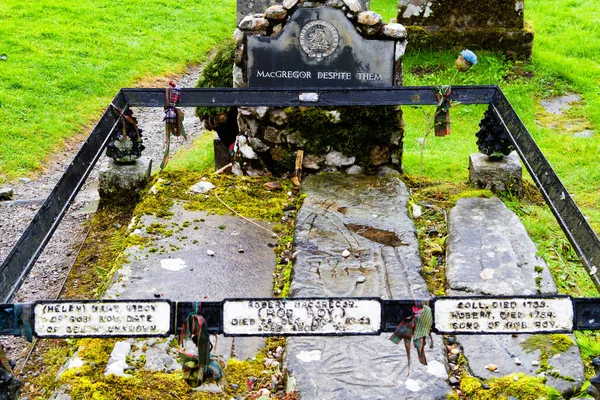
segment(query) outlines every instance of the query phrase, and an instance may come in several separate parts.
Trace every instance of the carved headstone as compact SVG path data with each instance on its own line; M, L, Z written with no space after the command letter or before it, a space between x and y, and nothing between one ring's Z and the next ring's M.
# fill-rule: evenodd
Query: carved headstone
M406 42L406 29L398 23L385 24L377 13L363 10L358 0L334 0L320 1L284 0L281 5L273 5L263 14L256 14L244 17L234 35L236 46L233 73L233 87L313 89L342 88L367 88L401 86L403 78L402 63ZM270 173L277 175L293 174L298 151L303 150L305 174L322 170L346 172L366 171L372 172L385 167L401 170L403 127L400 110L391 106L378 108L345 108L338 110L312 108L316 114L308 117L306 110L271 107L244 107L239 109L238 119L239 133L234 146L232 173L255 176ZM311 91L298 94L301 102L318 102L318 95ZM303 127L304 121L317 120L321 123L311 124L310 132ZM353 134L353 145L347 146L345 135ZM331 158L344 161L332 163ZM334 136L325 138L324 132ZM373 133L373 126L377 126L377 132Z
M359 87L392 86L394 65L394 40L367 40L360 35L342 11L329 8L305 8L296 10L280 34L274 37L256 36L248 37L248 87Z

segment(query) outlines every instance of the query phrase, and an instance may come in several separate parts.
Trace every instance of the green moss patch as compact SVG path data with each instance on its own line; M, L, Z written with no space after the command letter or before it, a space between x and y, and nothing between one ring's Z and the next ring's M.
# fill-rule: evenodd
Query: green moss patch
M66 281L62 298L77 299L88 299L92 296L99 297L108 286L116 270L118 270L124 261L121 255L122 251L129 245L134 244L139 245L145 243L144 239L138 237L126 238L127 227L133 213L133 208L124 208L108 207L99 210L92 218L92 227L71 272Z
M299 107L286 109L289 122L289 130L298 134L306 143L303 147L308 153L321 154L326 152L330 149L336 150L347 156L356 156L358 164L364 167L369 165L369 155L372 147L389 145L393 134L402 130L401 119L401 111L392 106L380 106L378 107L344 107L337 109L325 107Z
M542 378L531 377L519 372L519 374L513 374L503 377L490 379L487 383L490 389L484 388L483 383L475 377L464 375L461 378L460 389L468 400L508 400L511 396L520 400L536 400L545 399L549 392L554 391L545 386Z
M566 335L562 334L544 335L540 334L538 335L534 335L520 344L522 348L529 353L536 351L540 351L540 371L552 373L552 368L548 362L549 359L558 354L563 353L576 344ZM567 380L572 380L567 377L555 376Z

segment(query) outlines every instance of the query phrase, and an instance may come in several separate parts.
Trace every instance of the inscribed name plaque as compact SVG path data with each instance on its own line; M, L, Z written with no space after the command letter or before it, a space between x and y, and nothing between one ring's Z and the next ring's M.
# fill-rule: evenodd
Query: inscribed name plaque
M573 330L573 304L571 299L567 297L539 298L487 298L474 297L476 298L452 298L436 299L435 304L435 328L442 333L489 333L508 334L512 333L569 332Z
M256 335L277 334L288 335L379 334L381 326L381 305L379 300L343 298L345 299L282 299L254 300L237 300L225 301L223 308L223 327L225 335Z
M275 37L255 36L248 37L248 79L249 87L291 87L295 88L318 87L388 87L393 85L394 51L395 45L393 40L368 40L363 38L352 24L340 10L323 7L317 8L300 8L292 16L279 35Z
M171 324L171 307L169 301L139 301L123 301L37 302L34 308L34 333L40 337L108 337L163 336L168 334Z

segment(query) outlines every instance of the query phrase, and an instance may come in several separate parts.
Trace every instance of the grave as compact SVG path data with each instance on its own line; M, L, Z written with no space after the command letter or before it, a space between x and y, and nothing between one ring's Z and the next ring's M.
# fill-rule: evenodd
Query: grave
M445 0L398 0L398 11L397 22L406 26L410 39L410 49L448 49L456 46L467 47L473 50L479 49L498 50L513 58L526 59L531 58L534 36L534 30L531 22L524 20L524 9L525 5L523 0L495 0L487 1L484 7L479 0L463 0L459 1Z
M472 198L459 200L449 215L449 233L446 262L446 273L449 295L456 296L478 295L487 296L553 295L558 292L545 262L538 254L537 250L517 216L496 197L488 199ZM526 344L534 339L528 334L504 335L486 335L484 339L470 335L457 335L457 342L462 346L473 375L483 379L520 372L534 376L539 373L547 374L548 384L566 395L572 395L584 382L584 369L575 339L572 335L566 336L572 345L550 357L548 371L541 371L539 366L541 354L539 350L533 351ZM529 309L522 309L519 301L511 300L492 323L498 323L516 332L557 328L561 317L569 321L569 304L545 308L540 304ZM468 309L463 308L467 315L456 323L480 324L483 329L487 320L480 317L493 307L478 302ZM529 321L525 317L529 314L543 316L539 321ZM489 351L481 352L483 342ZM476 319L465 319L475 313Z
M307 196L299 213L294 242L296 255L290 297L379 297L385 299L404 299L430 297L425 282L420 274L421 264L415 228L407 213L408 191L398 177L362 177L334 174L321 174L304 179L302 189ZM421 365L413 358L411 374L407 376L408 367L404 348L391 342L387 333L376 337L292 338L288 340L286 364L304 399L439 399L443 398L451 390L446 381L448 374L441 336L434 336L435 347L427 350L428 366Z
M429 365L425 367L414 361L410 378L402 376L407 367L402 347L394 345L386 333L411 312L406 309L417 299L427 300L430 296L420 274L421 266L414 229L406 211L408 191L387 168L380 168L381 178L332 175L313 176L305 180L306 203L300 214L296 242L296 270L293 277L292 296L311 296L307 300L291 299L287 301L257 298L254 291L249 299L220 302L224 276L218 276L222 264L200 263L198 255L188 249L173 249L181 257L165 259L133 249L131 270L124 269L121 282L134 298L119 304L105 302L104 307L121 307L146 310L141 297L163 295L141 282L144 273L153 272L170 298L189 280L186 268L190 265L212 271L210 282L189 292L192 297L210 296L203 308L212 332L246 336L278 334L304 336L316 333L336 336L332 338L294 338L289 343L288 366L305 398L388 398L399 395L405 398L444 398L448 388L444 351L439 335L434 338L435 348L428 351ZM551 287L534 265L535 283L545 296L537 300L520 293L505 299L495 298L483 300L474 297L462 300L440 299L433 302L436 324L438 332L467 334L482 333L471 326L461 326L461 310L467 304L488 309L496 304L509 304L503 308L516 309L512 324L498 329L493 323L503 312L486 314L489 333L509 333L532 332L528 324L544 332L565 332L573 329L598 328L596 303L550 296ZM184 91L186 105L221 105L249 107L245 110L259 119L267 117L273 104L287 104L296 106L364 104L437 104L431 88L399 88L384 95L377 78L372 88L336 89L292 88L286 91L264 88L244 90ZM161 312L115 316L135 319L134 323L118 329L94 325L103 335L164 335L175 331L184 308L181 302L155 301L147 306ZM496 111L515 134L509 138L515 142L526 143L529 137L498 88L458 88L452 93L457 99L494 105ZM297 35L306 27L305 37L314 42L305 53L319 62L335 53L327 54L330 47L317 45L322 38L330 45L338 30L332 22L318 19L306 23ZM535 180L544 179L542 186L550 182L558 192L545 193L549 202L560 199L565 206L556 212L561 215L572 200L561 189L551 168L527 163ZM120 92L113 102L121 107L129 103L161 106L163 90L125 90ZM58 305L58 312L69 321L61 334L78 336L74 326L91 322L72 312L84 311L82 302ZM42 312L32 320L37 333L56 334L61 325L52 325L53 312L41 303ZM577 248L586 259L586 266L593 267L597 237L583 234L586 243L592 245L592 251ZM339 154L330 151L324 158L336 167L357 166ZM336 10L300 8L290 19L288 26L306 10L309 15L325 15ZM543 303L547 317L533 315L523 318L519 314ZM255 271L248 271L242 276L236 275L244 266L241 261L239 265L227 265L229 274L241 280ZM252 154L248 148L258 143L251 137L238 142L238 150ZM522 146L522 158L540 159L535 147ZM480 285L472 291L482 293L506 287L505 283L500 285ZM570 305L574 315L559 319L554 317L558 311ZM114 115L103 116L100 127L114 126ZM249 30L264 22L255 16L245 22ZM498 259L486 253L492 266L505 263L505 253ZM202 240L217 244L218 235L203 232ZM15 287L13 278L4 277L4 292ZM281 324L268 320L256 322L270 313L281 319ZM556 322L556 327L534 326L545 319ZM59 203L69 196L51 196L47 204ZM144 324L161 318L170 322L162 326ZM332 313L331 321L322 326L323 316L318 313ZM247 284L252 290L259 289L255 275ZM367 97L359 101L343 98L357 93ZM376 24L363 23L362 29L367 35ZM51 232L50 227L46 231L34 229L23 236ZM283 317L298 315L297 321L283 323ZM319 381L327 374L333 378L325 386ZM154 262L151 270L142 259L146 256ZM113 294L124 298L126 293L117 287ZM36 258L28 248L23 253L30 260ZM465 280L459 277L454 287L457 291ZM340 72L361 79L359 72ZM562 227L569 230L576 215ZM576 227L585 233L584 219ZM83 324L79 336L89 336ZM176 215L182 211L179 204L172 209ZM177 243L161 238L168 247ZM180 274L179 279L171 279L171 272ZM271 78L272 74L262 73L260 78ZM399 297L409 297L408 303L399 301ZM96 161L88 154L87 165ZM511 284L518 274L508 275ZM368 21L372 14L363 15L363 21ZM345 337L365 334L373 337ZM71 195L78 191L76 187L67 192ZM202 256L212 257L217 254L208 252ZM397 70L390 76L396 80ZM86 151L95 144L91 140ZM335 109L330 116L336 120ZM101 135L95 130L95 139Z
M381 16L371 11L364 11L358 1L343 2L284 2L284 6L272 6L262 15L249 15L241 20L235 33L236 48L233 80L235 88L289 88L305 90L306 101L318 101L318 88L366 88L402 86L402 60L406 43L406 31L402 25L382 23ZM280 107L240 107L238 117L240 134L237 139L233 165L234 174L261 175L269 172L281 175L294 173L297 149L304 150L303 168L309 172L338 170L343 172L388 167L401 171L402 144L401 111L392 107L348 108L319 110L288 109ZM358 131L369 124L378 126L377 132L364 128L362 134ZM355 139L343 137L344 133L351 131Z

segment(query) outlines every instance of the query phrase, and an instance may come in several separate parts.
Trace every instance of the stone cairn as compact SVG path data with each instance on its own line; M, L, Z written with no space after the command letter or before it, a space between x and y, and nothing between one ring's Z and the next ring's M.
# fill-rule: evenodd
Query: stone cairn
M248 87L247 62L247 40L249 36L277 36L291 16L298 8L328 7L341 10L365 39L395 40L395 56L393 80L393 86L402 86L402 60L406 46L406 29L399 23L384 24L380 15L372 11L364 11L359 0L321 0L317 1L291 0L284 0L282 4L270 6L264 13L249 15L241 20L234 34L236 46L233 74L233 87L238 88ZM238 123L240 131L236 141L232 170L234 174L256 176L271 172L271 166L285 157L295 160L298 150L302 150L306 143L297 133L290 130L288 116L284 108L276 107L239 107L238 112ZM325 153L319 154L304 153L302 166L305 173L314 173L320 171L337 171L351 173L359 173L363 171L354 155L343 154L332 146ZM400 110L398 110L398 122L389 144L373 146L370 150L370 170L385 167L401 170L402 141L403 135ZM331 124L339 122L339 112L329 111ZM293 161L292 168L288 168L286 172L293 172Z

